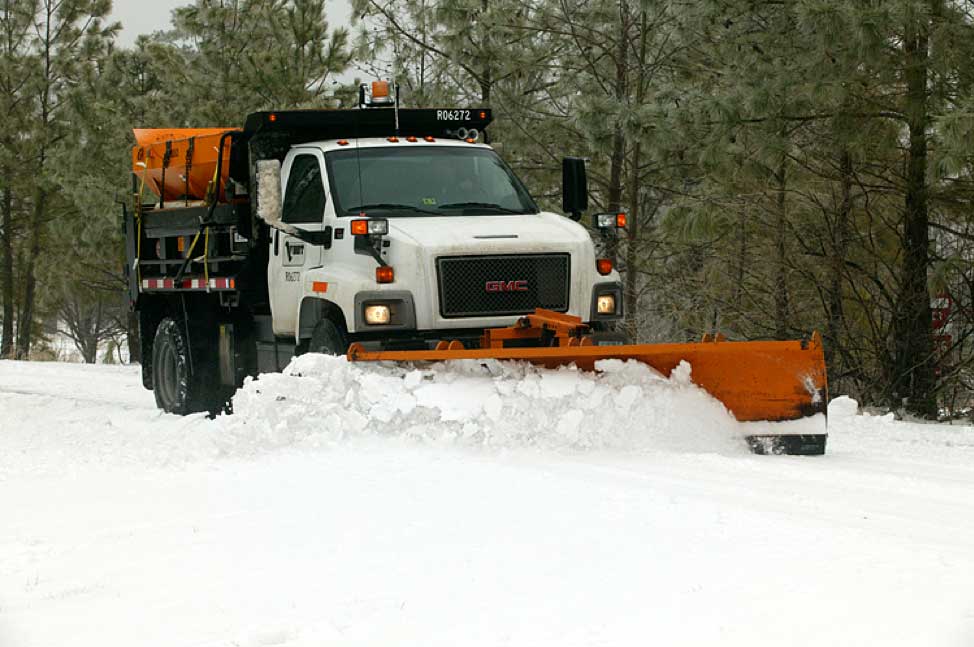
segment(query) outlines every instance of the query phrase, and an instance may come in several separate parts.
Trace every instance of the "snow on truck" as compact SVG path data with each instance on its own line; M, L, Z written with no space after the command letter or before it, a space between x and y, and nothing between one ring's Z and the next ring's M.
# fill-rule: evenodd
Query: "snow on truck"
M359 90L359 109L260 112L249 115L242 129L138 129L132 154L134 207L124 209L129 297L140 323L143 381L162 410L179 414L222 410L246 377L282 370L294 355L311 352L344 355L353 361L436 362L451 359L498 359L593 370L598 359L627 359L646 363L667 375L684 361L690 362L693 382L723 402L737 419L748 424L747 440L755 453L824 453L826 388L824 359L820 337L790 342L727 342L719 334L691 344L629 345L612 327L624 313L622 286L610 259L599 258L588 230L578 223L588 205L584 159L563 159L563 209L569 217L542 211L518 177L489 146L490 109L401 109L396 88L378 81ZM625 214L594 214L594 224L607 237L625 225Z

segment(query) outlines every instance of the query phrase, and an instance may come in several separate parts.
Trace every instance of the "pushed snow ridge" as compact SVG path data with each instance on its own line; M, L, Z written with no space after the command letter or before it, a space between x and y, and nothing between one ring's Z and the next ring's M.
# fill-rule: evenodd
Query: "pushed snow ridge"
M398 437L424 442L495 448L527 447L547 449L645 449L717 453L745 452L741 427L722 404L691 383L689 365L680 365L668 379L641 363L608 360L600 362L596 373L580 371L569 365L553 371L523 363L464 360L424 366L348 362L345 358L311 354L297 357L282 374L263 375L257 380L249 380L234 398L235 414L219 419L216 424L236 439L257 446L281 446L338 442L359 437Z

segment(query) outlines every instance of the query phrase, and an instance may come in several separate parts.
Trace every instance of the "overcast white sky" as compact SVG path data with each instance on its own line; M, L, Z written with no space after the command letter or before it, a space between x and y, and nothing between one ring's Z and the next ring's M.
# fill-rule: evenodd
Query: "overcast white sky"
M122 23L123 29L119 39L120 45L127 46L133 43L136 37L140 34L168 28L170 21L170 12L176 7L190 4L191 0L114 0L113 4L114 8L113 17ZM341 25L348 21L350 14L350 5L348 0L327 0L329 24L333 27Z

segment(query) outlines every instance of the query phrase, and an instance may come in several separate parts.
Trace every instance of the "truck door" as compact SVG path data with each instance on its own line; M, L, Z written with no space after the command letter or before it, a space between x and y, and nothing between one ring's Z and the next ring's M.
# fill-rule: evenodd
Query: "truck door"
M271 239L268 272L268 281L274 332L282 336L293 336L303 294L303 274L306 269L320 265L321 249L278 230L273 230ZM323 230L326 201L326 193L323 178L323 162L320 152L310 150L293 153L285 162L282 178L284 192L282 221L308 231L319 231Z

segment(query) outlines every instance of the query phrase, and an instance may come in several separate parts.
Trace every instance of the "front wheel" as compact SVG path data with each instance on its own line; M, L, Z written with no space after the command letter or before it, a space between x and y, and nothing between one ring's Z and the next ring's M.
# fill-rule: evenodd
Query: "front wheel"
M307 352L327 354L330 355L346 355L348 348L348 343L343 332L339 326L329 319L322 319L316 324L307 347Z
M194 373L190 347L184 329L174 319L167 317L162 320L157 328L153 344L152 365L153 390L157 406L168 413L183 415L207 409L203 392L204 388L197 371Z

